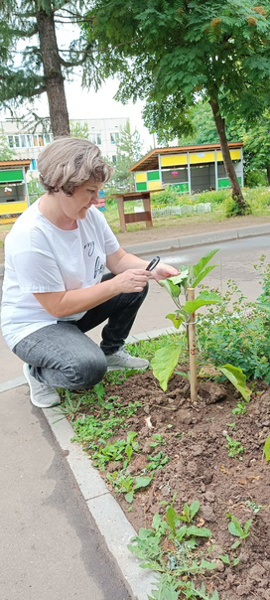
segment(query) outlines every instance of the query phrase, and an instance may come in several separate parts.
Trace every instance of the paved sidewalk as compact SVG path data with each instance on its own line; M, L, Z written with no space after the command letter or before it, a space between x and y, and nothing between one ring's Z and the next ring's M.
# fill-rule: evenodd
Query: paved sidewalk
M102 480L91 470L90 463L79 447L70 443L70 425L64 420L60 421L55 411L42 411L30 405L28 389L22 376L22 362L10 352L0 336L0 390L1 394L0 415L0 427L2 467L0 477L1 487L0 510L1 542L1 573L0 577L1 595L2 600L77 600L146 600L152 586L153 576L138 567L138 562L126 549L126 544L134 532L126 520L121 510L106 489ZM270 233L270 223L230 231L209 233L136 245L132 250L141 255L176 248L181 248ZM154 317L160 327L164 327L165 321L159 322L158 305L162 306L163 296L169 301L164 289L152 282L150 295L145 313L148 335L155 305ZM136 331L143 331L142 320L137 320Z

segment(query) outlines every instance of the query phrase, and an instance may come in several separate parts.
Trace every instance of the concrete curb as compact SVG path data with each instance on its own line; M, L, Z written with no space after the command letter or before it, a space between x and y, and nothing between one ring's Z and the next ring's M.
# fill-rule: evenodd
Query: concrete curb
M270 223L262 224L263 225L250 226L237 229L223 230L212 232L198 234L190 236L184 236L180 238L174 238L138 244L123 246L126 251L140 256L141 255L153 253L157 251L168 251L212 244L245 238L261 236L270 234Z

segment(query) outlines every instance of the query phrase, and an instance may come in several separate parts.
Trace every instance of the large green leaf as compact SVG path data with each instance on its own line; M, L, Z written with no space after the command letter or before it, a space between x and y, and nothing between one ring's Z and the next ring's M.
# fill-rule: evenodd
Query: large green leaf
M250 401L251 391L246 384L246 376L241 369L230 364L227 364L222 367L219 367L220 371L225 375L234 386L241 394L246 401Z
M195 288L200 282L201 281L205 278L207 274L213 270L218 265L213 265L206 267L195 279L192 283L191 287Z
M197 278L199 274L203 270L206 265L211 259L219 250L220 249L217 249L210 252L200 259L198 263L192 267L192 271L191 271L194 278Z
M211 293L207 291L202 291L193 302L187 301L185 305L183 306L183 310L189 314L190 314L194 313L197 309L203 306L214 304L222 303L222 299L219 295L215 293Z
M152 367L154 376L158 379L160 385L163 390L166 391L168 381L173 372L176 365L177 365L181 350L179 343L175 347L169 344L156 351L155 355L151 362Z
M181 271L179 275L159 281L160 285L164 287L168 291L172 298L178 297L176 298L178 298L181 292L181 285L183 285L186 281L189 273L189 269L185 269Z

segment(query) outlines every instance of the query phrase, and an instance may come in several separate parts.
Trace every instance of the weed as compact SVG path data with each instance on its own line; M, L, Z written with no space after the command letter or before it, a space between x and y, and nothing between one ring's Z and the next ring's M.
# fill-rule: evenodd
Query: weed
M263 508L263 505L260 505L258 504L254 501L247 500L246 503L249 508L253 511L255 515Z
M164 456L162 451L159 451L158 453L152 456L147 454L147 458L149 461L146 466L150 471L153 471L160 468L169 462L169 457L166 455Z
M97 466L103 469L108 462L112 461L116 462L121 460L123 463L123 468L125 468L130 461L133 451L138 451L139 449L138 443L134 441L135 437L137 436L136 432L127 432L127 439L117 439L103 446L100 446L97 451L93 454L93 458Z
M239 547L239 546L242 542L244 540L249 536L250 532L250 528L252 524L252 519L248 520L243 527L243 529L238 520L234 515L230 515L231 520L228 525L228 529L231 534L231 535L235 536L239 538L233 545L232 543L231 549L233 550Z
M244 400L240 400L242 401L239 401L234 409L232 409L232 414L238 414L242 415L246 413L247 408L247 404Z
M243 453L245 449L243 445L238 440L231 438L228 434L226 437L228 443L226 447L228 448L228 456L231 457L238 456L239 460L242 460L242 457L239 457L238 455Z
M200 598L206 600L219 600L217 591L209 598L204 586L199 589L195 588L192 578L216 568L216 563L208 560L208 554L198 548L200 540L207 539L211 536L211 530L204 528L200 528L195 525L181 524L184 517L190 523L199 510L200 504L197 500L190 505L186 504L181 514L177 514L172 505L168 505L164 520L159 513L154 514L151 529L140 528L137 536L133 538L128 546L131 552L141 559L143 568L150 568L161 573L161 578L156 585L156 589L152 590L151 600L168 600L166 599L176 600L181 597L193 600ZM166 540L169 540L169 549Z
M166 445L167 441L166 440L162 435L158 433L154 433L152 437L152 440L154 441L149 442L149 447L155 447L161 445Z
M107 473L106 478L107 476L108 481L112 484L114 488L116 493L124 493L124 497L127 502L130 503L133 501L133 496L136 491L146 487L151 483L153 477L137 475L134 479L127 471L123 470L119 472L115 471L112 473Z

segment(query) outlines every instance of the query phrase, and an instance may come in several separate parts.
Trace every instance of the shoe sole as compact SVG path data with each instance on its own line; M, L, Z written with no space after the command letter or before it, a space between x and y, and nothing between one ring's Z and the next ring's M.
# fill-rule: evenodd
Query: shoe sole
M45 408L51 408L60 404L61 401L59 396L59 402L57 402L57 401L49 405L46 405L39 403L36 402L33 396L31 386L29 374L29 370L27 365L26 362L23 366L23 373L26 380L28 384L30 392L30 398L31 402L35 407L47 409Z

